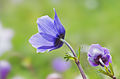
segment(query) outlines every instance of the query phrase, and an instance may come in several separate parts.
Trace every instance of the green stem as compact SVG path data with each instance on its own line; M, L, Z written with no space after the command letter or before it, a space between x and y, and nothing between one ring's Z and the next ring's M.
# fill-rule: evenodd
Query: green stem
M75 60L75 62L77 66L78 67L81 74L83 78L83 79L87 79L85 74L80 64L80 61L78 60L79 59ZM59 39L63 42L64 42L71 51L73 55L73 56L77 58L77 57L76 53L75 52L68 42L63 39Z

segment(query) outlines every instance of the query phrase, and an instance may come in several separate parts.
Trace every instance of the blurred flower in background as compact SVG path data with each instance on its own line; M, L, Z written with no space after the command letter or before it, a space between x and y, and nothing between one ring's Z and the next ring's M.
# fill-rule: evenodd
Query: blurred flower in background
M56 73L51 73L53 74L49 74L46 79L62 79L62 76L60 74Z
M8 75L11 70L11 66L10 63L4 60L1 60L0 63L0 79L6 79Z
M0 25L0 55L1 55L5 52L11 49L12 47L11 40L14 34L13 30L11 29L9 29L3 28L1 22Z
M57 58L55 59L54 59L52 63L53 69L57 71L58 72L64 72L68 69L69 69L71 65L70 62L71 61L65 61L65 60L61 58Z
M21 76L17 75L12 78L13 79L25 79Z

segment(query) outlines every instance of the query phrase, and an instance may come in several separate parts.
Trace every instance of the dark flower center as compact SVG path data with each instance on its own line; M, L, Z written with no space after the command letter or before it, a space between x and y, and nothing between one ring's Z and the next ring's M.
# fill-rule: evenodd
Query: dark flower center
M62 39L60 38L64 39L64 34L61 34L57 36L59 37L57 38Z
M64 36L64 34L59 34L61 35L58 35L55 42L55 46L58 46L63 44L63 42L59 39L64 39L65 34Z
M101 64L100 60L99 62L100 57L102 61L104 64L108 61L108 58L107 57L103 57L101 54L97 56L94 60L96 64L103 66L103 64Z

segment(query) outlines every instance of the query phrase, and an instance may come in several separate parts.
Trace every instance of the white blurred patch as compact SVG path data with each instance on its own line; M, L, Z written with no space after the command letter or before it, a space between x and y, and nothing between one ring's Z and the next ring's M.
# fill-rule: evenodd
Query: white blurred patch
M79 75L74 78L76 79L83 79L81 75Z
M24 1L22 0L11 0L11 3L14 4L20 4Z
M74 78L76 79L83 79L81 75L79 75ZM87 79L90 79L87 77L86 75Z
M105 54L98 49L99 48L94 48L92 53L94 54L98 53L103 54L101 53Z
M62 79L62 76L60 74L56 73L52 73L51 75L50 73L46 79Z
M11 49L12 47L11 40L14 34L13 30L11 29L7 29L3 28L1 22L0 24L0 56L5 52Z
M85 7L91 10L96 9L99 5L98 1L96 0L86 0L85 3Z
M15 76L11 79L25 79L23 77L16 75L18 76Z
M51 0L50 2L52 3L50 4L57 5L61 3L61 0Z
M88 53L90 46L85 44L83 45L81 45L81 50L79 50L83 53Z
M11 66L12 65L8 64L10 63L5 60L1 60L0 63L0 67L9 68L10 70Z

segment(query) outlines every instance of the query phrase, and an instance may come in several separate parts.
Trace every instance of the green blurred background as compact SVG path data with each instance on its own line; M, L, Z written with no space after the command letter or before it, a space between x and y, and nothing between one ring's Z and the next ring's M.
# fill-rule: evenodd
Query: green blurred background
M76 51L81 45L90 45L95 43L99 43L101 45L110 49L110 52L112 56L112 60L115 73L116 76L120 76L120 68L119 70L120 64L120 12L120 1L118 0L0 0L0 20L2 23L4 27L13 29L14 31L14 36L12 40L12 44L13 46L12 50L5 53L0 57L0 60L7 60L11 63L12 67L12 69L9 75L8 74L8 79L10 79L15 75L19 75L25 78L26 79L46 79L47 75L53 72L55 72L51 66L51 62L54 58L59 57L64 57L65 53L69 50L65 45L59 49L49 52L50 53L38 54L36 53L36 49L32 47L30 43L28 41L30 37L34 34L38 32L37 25L36 20L37 22L37 18L42 17L40 16L48 15L52 18L54 18L54 13L53 8L55 8L60 19L66 30L66 36L65 38L73 47ZM95 67L91 67L88 62L87 59L87 53L81 53L81 57L80 60L83 68L89 79L106 79L104 76L98 73ZM74 79L75 76L79 75L79 72L76 65L75 65L73 61L71 62L72 66L69 70L65 71L67 72L62 73L64 79Z

